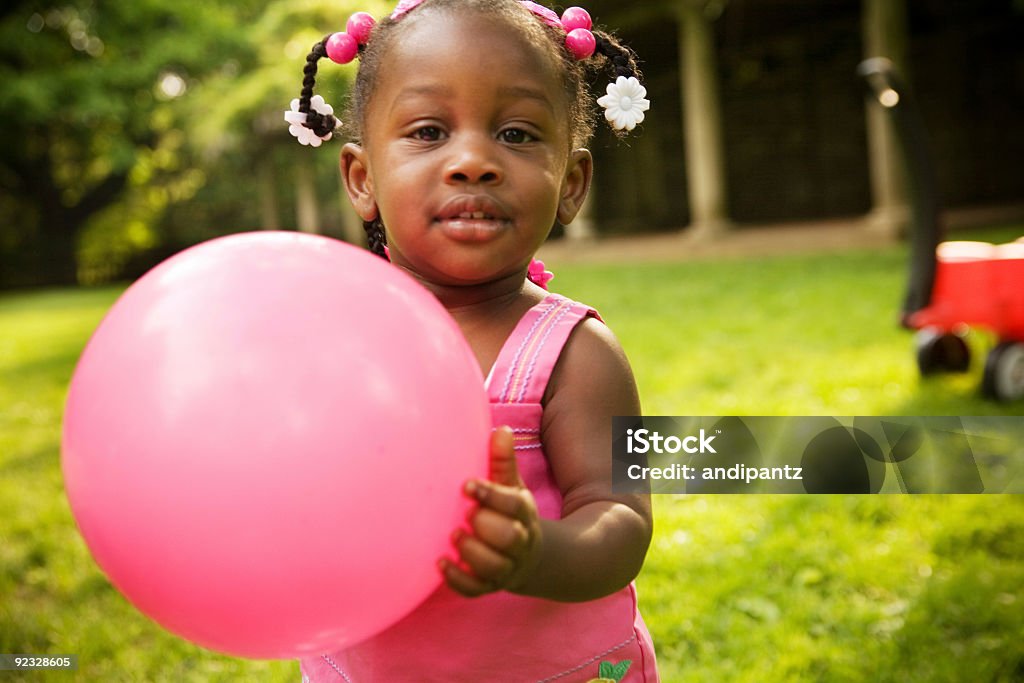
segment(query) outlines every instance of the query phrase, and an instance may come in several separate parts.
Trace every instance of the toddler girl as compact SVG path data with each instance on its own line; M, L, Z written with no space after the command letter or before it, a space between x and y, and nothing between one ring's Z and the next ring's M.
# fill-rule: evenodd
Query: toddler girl
M379 25L363 12L351 17L346 32L324 38L308 57L303 92L286 116L300 142L317 146L340 125L321 98L312 94L318 59L326 55L342 63L359 55L360 65L345 126L351 140L341 152L341 169L350 199L366 225L371 248L413 276L436 295L459 324L485 373L496 429L491 442L491 480L467 482L463 494L477 502L464 529L453 530L453 556L438 560L444 584L409 616L381 634L348 649L302 660L303 680L389 683L619 680L658 681L652 642L638 611L633 580L642 565L653 529L648 498L611 491L611 416L641 414L631 369L618 343L593 309L544 290L549 275L532 258L557 220L568 224L579 211L590 187L592 158L584 146L592 132L588 78L602 70L617 79L600 102L615 129L633 129L647 107L632 53L608 35L592 29L586 12L572 7L560 16L538 4L516 0L406 0Z

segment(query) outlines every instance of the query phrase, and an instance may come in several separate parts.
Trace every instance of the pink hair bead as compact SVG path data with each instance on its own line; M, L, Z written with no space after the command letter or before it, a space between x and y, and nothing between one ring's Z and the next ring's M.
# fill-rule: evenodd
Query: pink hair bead
M580 7L569 7L562 13L561 20L562 25L568 33L575 29L580 28L588 30L592 29L592 20L588 12L584 9Z
M577 61L588 58L593 54L596 48L596 41L594 36L588 29L582 28L576 28L568 32L565 42L567 48Z
M326 47L327 56L333 61L339 64L346 64L352 61L358 53L358 44L355 38L348 34L343 32L338 32L331 35L327 42Z
M346 33L354 38L358 44L363 45L367 44L372 30L376 23L372 15L366 12L355 12L348 20L346 26Z

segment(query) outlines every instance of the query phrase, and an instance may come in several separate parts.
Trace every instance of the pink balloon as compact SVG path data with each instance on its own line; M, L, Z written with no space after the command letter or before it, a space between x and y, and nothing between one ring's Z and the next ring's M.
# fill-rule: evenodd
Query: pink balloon
M450 552L449 533L464 522L469 502L459 493L466 478L486 476L490 415L479 367L459 328L437 300L414 280L376 256L329 238L295 233L265 232L228 236L194 247L157 266L123 293L96 330L79 361L70 386L63 426L62 463L69 503L88 546L108 577L139 609L170 630L201 645L235 655L262 658L290 658L341 648L379 632L409 612L441 583L435 560Z

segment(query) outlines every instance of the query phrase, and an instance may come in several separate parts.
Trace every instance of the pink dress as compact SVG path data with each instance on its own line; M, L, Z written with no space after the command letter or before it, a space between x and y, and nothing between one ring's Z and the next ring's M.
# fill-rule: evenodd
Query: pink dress
M382 633L345 650L300 660L303 682L394 683L550 683L578 683L598 677L602 661L626 669L622 683L658 682L653 644L637 608L636 588L631 584L612 595L585 603L563 603L499 592L476 598L464 598L443 585L403 620ZM495 426L508 425L514 429L517 461L523 480L534 494L541 517L559 519L562 501L540 441L542 400L549 377L572 330L585 317L598 315L594 310L553 293L525 314L503 347L486 381Z

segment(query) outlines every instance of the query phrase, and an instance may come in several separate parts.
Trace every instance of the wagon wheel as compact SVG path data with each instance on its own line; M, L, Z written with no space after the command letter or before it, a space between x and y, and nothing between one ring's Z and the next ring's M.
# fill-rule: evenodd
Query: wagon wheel
M919 331L915 337L915 343L918 366L922 376L930 375L941 372L966 372L969 366L970 354L968 347L962 336L932 328L926 328Z
M1024 343L1018 342L1002 342L989 352L983 377L982 390L985 396L1002 401L1010 401L1024 398Z

